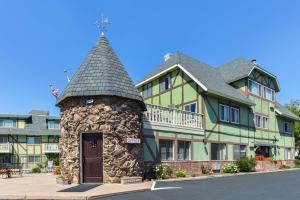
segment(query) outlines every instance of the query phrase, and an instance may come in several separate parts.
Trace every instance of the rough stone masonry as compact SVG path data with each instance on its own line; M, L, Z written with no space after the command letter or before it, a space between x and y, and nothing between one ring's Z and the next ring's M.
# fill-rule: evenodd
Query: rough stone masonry
M137 102L132 100L116 97L98 97L79 97L66 100L61 106L61 150L62 175L66 177L73 182L79 183L80 175L80 133L89 132L99 132L103 134L103 177L105 183L119 183L122 177L142 176L143 172L143 151L142 144L129 144L125 143L126 137L135 138L141 138L142 130L142 106ZM89 98L94 100L93 105L87 105L86 102Z

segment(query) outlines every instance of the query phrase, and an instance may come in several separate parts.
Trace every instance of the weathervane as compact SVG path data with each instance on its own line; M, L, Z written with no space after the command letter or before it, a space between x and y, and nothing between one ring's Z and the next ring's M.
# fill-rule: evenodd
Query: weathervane
M101 14L101 20L97 20L95 23L100 30L102 36L103 34L104 36L104 32L106 31L106 26L111 24L111 22L106 16L105 18L103 14Z

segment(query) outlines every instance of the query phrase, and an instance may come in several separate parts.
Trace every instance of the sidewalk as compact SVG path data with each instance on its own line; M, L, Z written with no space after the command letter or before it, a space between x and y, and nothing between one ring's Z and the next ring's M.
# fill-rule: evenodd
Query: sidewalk
M92 189L88 190L84 192L60 192L63 190L70 188L76 188L77 184L68 185L64 186L56 183L56 176L49 174L25 174L23 177L15 176L9 179L3 178L5 179L0 178L0 199L67 199L82 200L91 199L99 197L109 196L113 195L126 193L136 191L142 191L150 189L151 185L151 182L144 182L140 184L130 184L126 185L116 184L90 185Z

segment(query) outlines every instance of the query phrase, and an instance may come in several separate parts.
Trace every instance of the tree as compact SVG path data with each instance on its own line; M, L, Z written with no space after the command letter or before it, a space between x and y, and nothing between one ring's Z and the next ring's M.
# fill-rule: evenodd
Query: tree
M300 100L290 100L290 103L285 105L285 107L295 114L296 115L300 117ZM294 132L295 142L297 145L295 146L299 146L300 144L300 122L295 122Z

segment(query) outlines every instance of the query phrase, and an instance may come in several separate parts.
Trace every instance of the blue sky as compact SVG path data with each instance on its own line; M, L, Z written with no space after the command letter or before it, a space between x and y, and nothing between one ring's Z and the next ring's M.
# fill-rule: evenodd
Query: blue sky
M291 99L300 99L299 75L300 71L300 25L300 1L241 0L212 0L208 1L196 0L153 0L149 1L131 0L124 1L116 0L71 0L18 0L1 0L0 5L0 83L1 87L0 104L0 113L27 113L32 109L46 109L55 115L59 114L59 109L55 105L55 98L50 94L49 83L53 83L61 92L67 83L63 70L67 68L71 77L96 42L99 32L94 23L103 13L110 18L113 23L105 34L135 83L136 83L162 62L164 53L173 53L178 50L215 67L241 56L250 59L256 58L259 64L269 71L278 76L282 91L277 96L278 102L287 103Z

